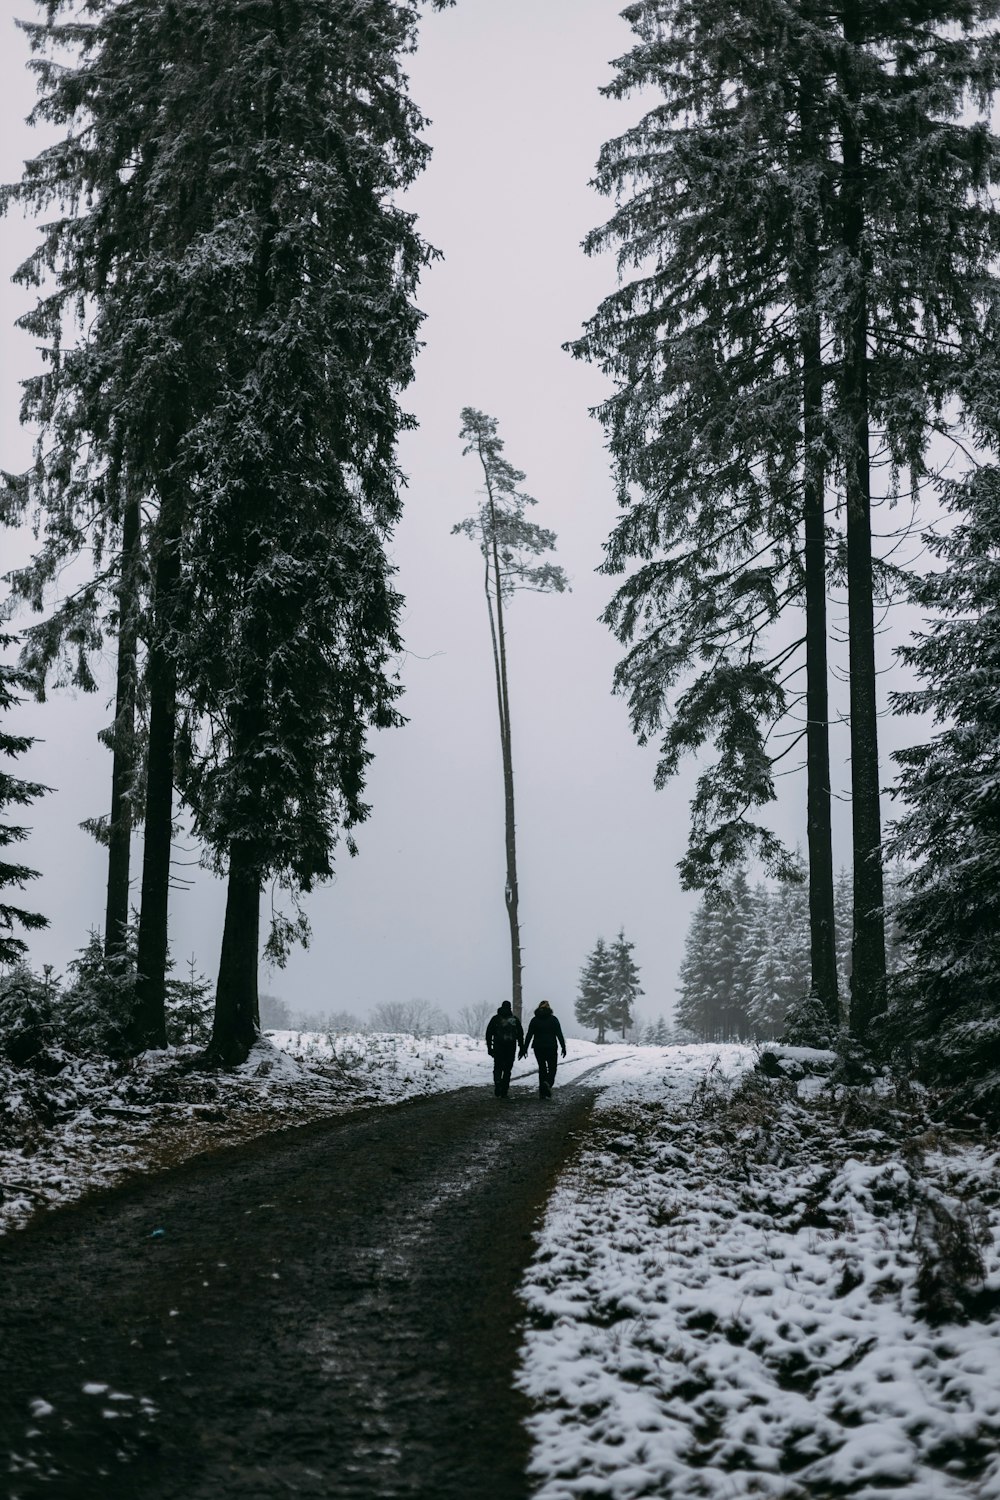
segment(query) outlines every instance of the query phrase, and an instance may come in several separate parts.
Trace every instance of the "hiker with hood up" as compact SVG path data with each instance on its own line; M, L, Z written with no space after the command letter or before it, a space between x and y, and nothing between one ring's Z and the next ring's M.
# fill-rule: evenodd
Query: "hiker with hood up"
M561 1049L562 1057L566 1058L566 1045L561 1026L548 1001L541 1001L529 1024L526 1040L522 1043L520 1057L525 1058L529 1045L533 1044L533 1048L538 1065L539 1077L539 1096L544 1099L550 1096L557 1070L557 1046Z
M494 1089L496 1097L507 1097L512 1069L518 1048L524 1048L524 1035L520 1020L513 1013L511 1001L505 1000L488 1024L485 1036L487 1051L494 1061Z

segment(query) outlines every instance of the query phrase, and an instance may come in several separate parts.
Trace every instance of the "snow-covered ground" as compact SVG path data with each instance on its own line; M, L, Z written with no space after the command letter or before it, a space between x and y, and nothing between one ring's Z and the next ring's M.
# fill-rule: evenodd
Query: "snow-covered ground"
M752 1055L741 1048L638 1049L606 1071L593 1130L550 1202L523 1290L527 1321L519 1383L533 1401L531 1474L537 1500L684 1500L688 1497L868 1497L872 1500L997 1500L1000 1492L1000 1156L994 1143L933 1127L912 1091L829 1089L817 1079L776 1083L746 1071Z
M531 1399L532 1479L536 1500L655 1500L850 1497L877 1500L1000 1500L1000 1148L994 1138L935 1126L919 1090L831 1088L822 1077L773 1080L753 1071L754 1051L736 1047L639 1048L572 1041L558 1081L586 1075L602 1086L590 1131L550 1201L522 1290L526 1322L518 1382ZM460 1034L431 1038L274 1032L233 1075L192 1073L184 1051L150 1054L133 1066L73 1062L52 1078L0 1067L0 1227L14 1227L42 1207L277 1127L467 1085L490 1086L491 1066L482 1043ZM511 1096L534 1092L535 1069L518 1064Z
M0 1232L22 1224L37 1211L74 1200L92 1188L107 1187L135 1175L169 1167L203 1151L233 1145L259 1133L349 1111L471 1085L490 1086L493 1070L483 1042L458 1033L418 1039L397 1034L280 1032L271 1032L243 1066L228 1074L190 1071L197 1048L172 1048L125 1063L72 1059L53 1077L0 1062ZM563 1081L634 1049L569 1040L569 1060L560 1067ZM515 1067L514 1090L530 1087L537 1076L529 1060Z
M379 1102L392 1102L432 1092L492 1083L492 1065L482 1041L459 1033L419 1040L394 1034L309 1033L275 1031L267 1034L276 1046L307 1064L328 1064L335 1059L354 1077L371 1085L378 1093ZM558 1081L567 1082L599 1064L625 1059L637 1049L626 1044L598 1044L570 1038L567 1059L559 1061ZM537 1082L537 1069L531 1057L514 1065L513 1086Z

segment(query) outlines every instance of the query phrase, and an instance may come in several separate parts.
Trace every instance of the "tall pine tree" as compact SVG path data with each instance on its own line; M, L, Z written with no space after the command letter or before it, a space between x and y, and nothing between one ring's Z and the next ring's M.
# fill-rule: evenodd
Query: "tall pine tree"
M137 631L145 643L144 697L148 707L144 858L133 1045L163 1043L169 876L179 705L185 709L187 781L205 837L228 864L237 916L227 927L221 1003L218 1051L229 1058L248 1046L255 1012L256 920L260 882L272 871L298 888L327 872L335 827L363 816L364 725L392 718L386 657L395 647L396 602L381 546L398 508L394 438L405 421L393 393L409 379L417 322L409 295L428 252L394 198L426 160L418 114L407 96L401 56L414 45L419 5L367 0L348 8L286 3L202 6L197 0L94 0L84 21L56 19L70 7L56 1L30 36L40 56L40 115L70 127L64 141L29 165L17 196L35 209L62 208L21 276L49 287L24 325L49 345L49 370L27 388L25 412L45 428L32 483L52 531L95 539L113 563L96 575L88 625L108 598L121 630L116 722L112 837L126 834L130 747ZM284 810L305 844L293 860L270 824L251 848L245 836L247 800L265 804L280 779ZM302 668L316 673L316 711L292 727L288 701L310 696L290 678L274 703L277 663L295 654L279 623L302 636ZM79 342L63 347L67 323L76 312L86 323ZM77 50L75 66L44 60L51 46ZM281 737L282 777L259 740ZM219 537L219 568L204 559Z
M750 815L774 796L775 729L789 708L787 680L797 645L768 631L781 612L805 598L808 805L814 989L836 1016L826 761L821 491L835 482L844 500L850 626L855 899L852 1024L862 1034L881 1003L884 959L874 647L871 471L876 457L893 486L905 479L915 495L926 468L926 443L986 350L979 333L992 300L996 221L987 201L997 150L984 122L1000 45L990 29L994 0L945 14L930 0L903 11L887 2L834 15L806 1L706 9L687 0L638 0L625 13L639 37L607 92L652 88L661 96L638 126L603 150L597 181L621 206L587 248L619 247L619 267L635 274L601 306L575 352L600 361L617 386L602 408L625 512L609 543L607 570L618 573L640 559L609 607L608 620L631 649L617 671L639 736L662 734L658 780L673 774L682 753L713 740L719 757L698 779L684 880L709 884L750 849L779 869L787 860L772 834ZM881 432L882 452L871 454L872 428Z
M414 42L417 6L375 2L336 8L316 2L252 8L233 3L198 10L197 129L214 141L210 184L213 213L190 273L211 296L196 335L198 349L217 358L182 454L180 472L193 501L177 593L188 625L174 655L184 705L183 784L199 833L227 873L228 889L211 1054L225 1063L244 1057L257 1031L260 898L265 881L287 886L292 900L331 874L334 843L365 816L366 730L399 722L393 665L400 605L384 545L401 510L396 438L412 421L399 407L398 392L410 379L421 315L412 302L418 276L431 254L397 199L428 159L419 112L408 97L400 57ZM307 931L299 918L277 921L269 949L280 958L288 937Z
M483 557L485 590L490 628L498 707L504 791L506 876L505 901L510 933L513 1011L519 1018L522 1012L522 981L511 707L508 669L506 611L516 591L562 592L569 586L563 568L541 558L555 547L555 533L528 519L527 508L538 502L519 488L526 476L505 458L496 419L473 408L463 408L460 436L464 443L463 454L474 453L479 460L484 482L484 497L476 513L454 527L453 532L473 539Z

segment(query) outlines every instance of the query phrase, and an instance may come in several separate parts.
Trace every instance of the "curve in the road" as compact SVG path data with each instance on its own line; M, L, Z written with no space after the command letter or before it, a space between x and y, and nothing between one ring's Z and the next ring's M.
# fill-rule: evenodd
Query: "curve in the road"
M527 1451L524 1398L511 1388L518 1341L516 1287L531 1250L531 1233L561 1165L586 1125L594 1094L577 1080L543 1102L525 1088L498 1102L487 1089L470 1089L273 1135L43 1218L0 1245L0 1459L10 1500L114 1500L118 1496L158 1500L261 1500L290 1495L354 1500L425 1496L440 1500L524 1500Z

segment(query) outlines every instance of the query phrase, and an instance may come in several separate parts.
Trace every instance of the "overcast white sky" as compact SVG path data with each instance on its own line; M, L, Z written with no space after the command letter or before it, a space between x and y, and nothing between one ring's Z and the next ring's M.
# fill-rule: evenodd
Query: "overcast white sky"
M558 532L558 558L572 577L571 595L518 599L511 613L510 651L526 1003L546 997L568 1017L581 962L597 936L625 926L641 968L647 1017L670 1011L692 897L680 890L674 865L684 849L690 774L661 794L652 788L653 754L634 745L623 702L609 691L618 647L597 619L611 591L595 571L615 510L601 430L587 412L603 392L600 376L561 351L615 280L612 262L585 260L578 243L608 208L587 185L601 144L638 114L638 105L611 105L597 93L630 36L613 0L460 0L455 10L427 17L411 71L413 97L431 118L432 163L411 196L425 236L445 253L421 286L425 346L408 399L421 424L401 447L409 482L405 515L392 548L406 600L405 728L379 738L369 786L373 815L359 831L360 855L340 860L336 881L309 900L313 945L261 982L296 1008L369 1010L380 1001L423 996L453 1012L467 1001L509 994L508 934L504 907L503 805L494 686L478 555L449 529L476 505L477 468L459 453L459 410L469 403L498 417L510 459L527 472L526 488L540 501L534 517ZM43 873L29 894L53 925L32 944L33 959L62 968L103 915L104 858L77 823L107 808L110 758L94 737L108 718L109 691L95 699L62 695L18 711L16 726L41 738L23 769L57 789L30 810L34 832L25 857ZM4 349L0 392L0 467L14 471L29 462L31 437L17 427L18 382L33 366L31 343L10 326L27 301L7 279L33 241L24 224L0 221L0 317ZM29 0L2 0L3 125L0 172L10 182L43 142L22 125L34 97L14 16L30 13ZM215 974L225 893L213 876L177 865L194 886L174 894L171 915L174 953ZM788 780L775 822L792 843L804 840L804 782ZM836 858L847 858L846 822L841 814ZM849 772L840 758L833 779L843 787ZM846 756L846 735L839 733L833 755ZM17 542L0 538L10 559Z

